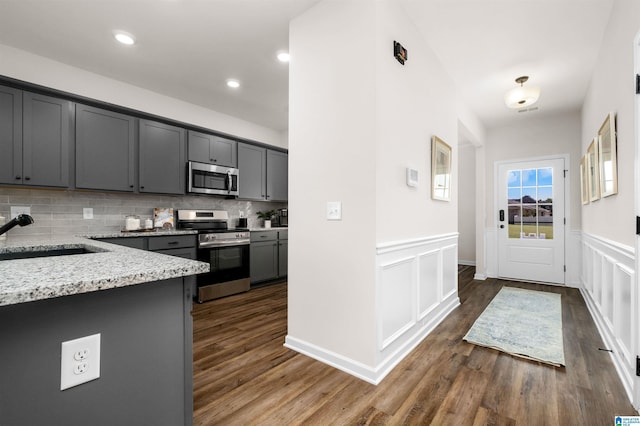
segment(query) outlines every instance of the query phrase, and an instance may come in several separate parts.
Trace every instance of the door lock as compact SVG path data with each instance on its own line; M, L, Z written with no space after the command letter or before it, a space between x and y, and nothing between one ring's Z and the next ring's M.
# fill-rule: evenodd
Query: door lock
M500 221L504 221L505 219L504 210L501 209L499 212L499 219Z

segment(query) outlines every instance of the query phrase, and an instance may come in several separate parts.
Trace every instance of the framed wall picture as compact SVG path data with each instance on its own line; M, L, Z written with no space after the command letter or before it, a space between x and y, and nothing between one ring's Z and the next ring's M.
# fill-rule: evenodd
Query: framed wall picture
M598 200L600 197L599 174L598 149L597 147L598 143L598 139L596 136L589 146L587 150L587 169L589 184L589 200L592 202Z
M451 180L452 148L437 136L432 136L432 189L431 194L433 200L450 201L451 197Z
M598 149L599 171L601 195L603 198L617 193L617 159L615 121L615 116L612 111L607 116L604 122L598 132Z
M587 156L583 155L580 162L580 170L581 192L581 200L583 205L590 203L589 186L588 171L587 162L588 164Z

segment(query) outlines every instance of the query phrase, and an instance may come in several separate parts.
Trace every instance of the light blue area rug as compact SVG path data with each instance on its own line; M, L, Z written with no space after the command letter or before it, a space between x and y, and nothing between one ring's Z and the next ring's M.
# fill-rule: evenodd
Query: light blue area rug
M495 349L517 356L550 364L556 366L564 366L564 359L561 304L561 298L559 294L534 291L510 287L503 287L476 321L463 339L470 343Z

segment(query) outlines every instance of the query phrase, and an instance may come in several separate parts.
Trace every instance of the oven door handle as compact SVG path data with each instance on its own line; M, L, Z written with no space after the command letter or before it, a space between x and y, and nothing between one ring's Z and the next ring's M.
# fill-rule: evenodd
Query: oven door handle
M208 248L225 247L242 246L251 244L249 239L246 240L238 240L231 242L200 242L198 247L201 248Z

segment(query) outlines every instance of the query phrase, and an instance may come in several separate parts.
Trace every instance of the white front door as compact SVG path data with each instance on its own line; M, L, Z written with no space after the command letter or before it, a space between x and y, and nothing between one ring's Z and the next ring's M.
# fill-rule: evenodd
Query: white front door
M498 191L497 195L498 207L496 214L498 218L498 277L505 278L561 284L565 284L565 245L564 158L499 164L498 169Z

